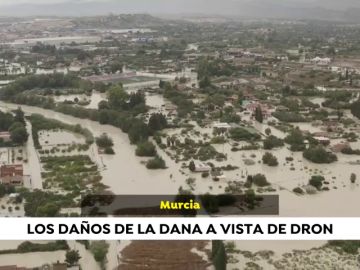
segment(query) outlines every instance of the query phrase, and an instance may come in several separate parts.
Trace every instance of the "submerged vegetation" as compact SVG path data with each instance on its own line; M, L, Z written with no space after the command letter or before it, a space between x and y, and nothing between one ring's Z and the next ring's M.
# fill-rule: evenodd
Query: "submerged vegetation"
M94 142L94 138L92 134L89 130L84 128L79 125L71 125L63 123L57 120L45 118L44 116L37 114L33 114L28 118L32 126L32 133L35 147L38 149L42 148L39 141L39 132L43 130L47 131L52 130L64 130L80 134L84 136L86 141L86 144L90 145Z

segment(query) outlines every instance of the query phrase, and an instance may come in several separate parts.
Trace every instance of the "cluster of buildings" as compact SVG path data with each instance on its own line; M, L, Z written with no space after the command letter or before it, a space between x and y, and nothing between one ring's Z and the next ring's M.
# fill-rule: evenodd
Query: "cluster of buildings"
M24 182L24 180L26 177L24 174L23 166L24 165L20 164L12 165L4 165L0 166L0 184L6 185L17 186L23 186Z

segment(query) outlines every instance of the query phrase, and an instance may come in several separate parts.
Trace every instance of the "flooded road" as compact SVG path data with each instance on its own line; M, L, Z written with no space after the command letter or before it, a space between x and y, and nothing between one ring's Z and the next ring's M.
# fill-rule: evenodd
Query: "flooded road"
M25 174L29 174L31 177L31 185L33 189L42 189L42 183L41 170L40 159L37 152L36 152L33 140L32 131L31 133L32 128L30 122L28 121L27 120L26 125L27 131L29 135L29 138L26 144L26 147L28 158L27 162L24 164L24 168Z

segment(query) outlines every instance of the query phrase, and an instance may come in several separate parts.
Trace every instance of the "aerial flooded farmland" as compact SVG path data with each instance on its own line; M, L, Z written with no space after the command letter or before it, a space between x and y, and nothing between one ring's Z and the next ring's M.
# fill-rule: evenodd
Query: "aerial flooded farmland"
M359 218L360 172L360 30L357 16L345 18L336 6L329 6L326 14L335 14L333 21L328 18L267 16L243 17L226 16L122 14L101 15L103 7L114 13L121 4L110 1L100 8L98 13L66 15L60 12L63 1L58 1L59 12L56 17L31 14L26 16L0 17L0 169L0 218L46 217L61 218L135 216L157 217L171 213L178 217L208 217L217 221L227 216L240 221L242 217L256 217L274 220L287 217L302 222L302 218ZM359 269L359 241L352 239L327 241L323 239L250 241L214 240L164 241L114 240L0 241L0 269L108 269L212 269L216 270L233 269ZM197 228L176 224L167 230L175 235L196 234ZM115 211L107 213L101 204L132 197ZM91 212L85 212L85 204L90 202ZM92 1L86 8L95 7L99 1ZM228 233L240 234L234 226ZM182 207L192 208L187 213ZM162 204L167 212L161 212Z

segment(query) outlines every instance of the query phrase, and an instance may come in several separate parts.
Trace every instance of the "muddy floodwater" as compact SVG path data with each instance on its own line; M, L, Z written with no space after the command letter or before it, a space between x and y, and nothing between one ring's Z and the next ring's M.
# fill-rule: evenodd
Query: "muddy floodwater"
M123 133L120 129L107 125L101 125L96 122L77 118L65 115L55 112L34 107L26 106L22 106L23 111L27 114L38 113L46 117L58 120L70 124L80 124L82 127L87 128L92 132L94 136L99 136L106 132L114 141L114 150L116 154L111 156L105 155L101 157L106 167L101 173L103 177L103 183L109 186L111 191L116 194L177 194L179 186L184 185L184 178L178 170L178 165L163 153L160 154L164 158L169 169L163 170L149 170L140 162L147 159L135 157L135 146L130 144L127 134ZM16 109L18 105L0 102L0 108L5 109ZM29 155L29 159L38 159L35 151ZM169 178L172 173L173 177Z
M168 169L164 170L148 170L141 162L147 159L135 156L135 146L130 144L127 135L117 128L107 125L102 125L93 121L80 119L48 110L26 106L21 107L27 113L39 113L48 118L56 119L69 124L79 124L83 127L88 128L96 137L106 132L114 141L114 149L116 154L112 156L100 156L105 168L101 172L104 184L108 185L110 190L117 194L177 194L179 186L187 187L185 181L189 176L197 178L194 192L200 193L209 192L222 192L229 181L244 181L245 175L250 174L263 173L278 191L274 192L280 195L280 216L358 216L359 212L356 207L350 207L354 201L358 201L360 190L358 184L351 184L349 178L351 173L360 172L360 165L350 165L349 162L355 161L358 157L338 154L339 161L330 165L320 165L304 160L301 153L293 153L285 147L271 151L278 158L280 166L276 167L269 167L259 162L265 150L231 152L230 144L215 145L218 151L228 155L227 161L221 162L213 162L217 165L224 165L229 164L239 166L238 170L224 172L227 178L215 183L210 178L204 179L198 174L192 174L186 169L181 169L181 163L176 163L161 150L159 150L160 155L165 159ZM313 195L298 196L292 192L292 188L306 184L310 177L317 173L323 174L335 189ZM19 105L7 104L0 101L0 107L4 109L15 109ZM250 157L255 154L253 166L244 165L244 160ZM35 152L30 152L29 160L36 159ZM290 163L286 163L285 158L291 156L294 160ZM211 134L211 128L200 131Z
M88 129L96 136L106 133L114 140L115 155L111 156L104 155L100 157L105 167L101 172L104 184L108 185L110 190L116 194L177 194L180 186L187 187L186 178L193 177L197 178L193 193L222 192L227 185L228 181L246 181L243 175L250 174L263 173L276 190L273 194L280 194L280 216L302 217L355 217L359 215L359 211L353 203L359 201L360 189L358 184L351 184L349 178L351 173L360 173L360 166L348 163L359 159L358 157L338 154L339 161L330 165L319 165L304 160L301 153L293 153L285 147L271 151L279 160L279 167L269 167L259 162L265 150L231 152L231 144L215 145L217 151L227 154L228 158L225 162L213 162L217 165L225 165L229 164L238 166L239 170L225 171L226 179L214 183L210 178L204 179L198 174L190 173L188 169L181 169L181 163L176 163L159 149L160 155L165 159L168 169L164 170L149 170L141 163L147 159L135 157L135 146L130 144L127 135L117 128L107 125L102 125L93 121L80 119L48 110L26 106L21 106L26 114L39 113L48 118L56 119L69 124L79 124L83 127ZM317 173L323 174L330 183L331 190L312 195L299 196L292 192L292 188L305 185L311 176ZM297 249L306 248L317 246L323 242L266 242L266 245L259 245L255 242L249 243L244 242L243 249L269 249L280 252L293 249L295 243ZM31 166L31 171L35 176L39 174L37 165L35 161L37 157L35 151L29 151L29 164L35 164ZM0 109L16 109L18 105L0 102ZM262 132L269 126L265 124L254 124L255 128ZM271 126L273 134L283 138L285 134ZM247 167L243 161L248 158L252 158L256 164ZM284 162L286 157L293 157L293 161L289 163ZM302 128L311 129L311 124L305 123ZM212 130L209 128L201 131L211 134ZM116 258L112 256L112 260L114 264ZM152 104L156 105L157 101L153 100ZM29 141L28 147L33 147ZM359 143L354 143L359 149ZM153 96L154 100L159 97Z
M85 143L85 139L83 136L73 133L61 130L62 131L56 130L52 130L50 131L40 131L39 134L39 142L41 146L49 145L70 144L83 144Z

